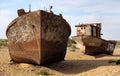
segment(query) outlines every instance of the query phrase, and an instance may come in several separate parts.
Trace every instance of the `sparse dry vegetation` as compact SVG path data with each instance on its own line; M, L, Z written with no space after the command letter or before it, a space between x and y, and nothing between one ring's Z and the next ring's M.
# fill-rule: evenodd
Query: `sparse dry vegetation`
M8 40L6 39L0 39L0 47L6 47L7 45Z
M70 38L69 37L68 44L67 46L70 47L74 44L76 44L76 42Z
M67 46L68 47L70 51L75 52L76 49L79 49L74 45L77 44L75 41L70 38L69 38Z
M109 60L109 63L114 63L118 65L120 64L120 60Z
M41 70L41 71L37 73L37 75L48 76L48 72L45 70Z
M120 41L117 41L116 47L120 48Z

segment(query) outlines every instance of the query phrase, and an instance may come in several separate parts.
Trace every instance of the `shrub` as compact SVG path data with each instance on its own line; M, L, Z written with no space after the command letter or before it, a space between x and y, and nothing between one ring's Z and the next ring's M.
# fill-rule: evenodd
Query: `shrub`
M40 70L42 71L38 72L38 75L41 75L48 76L48 72L45 70Z
M109 63L114 63L118 65L120 64L120 60L109 60Z
M7 46L7 44L8 40L4 39L0 39L0 46Z
M76 42L70 38L69 38L67 46L69 47L73 45L71 44L76 44Z
M116 47L117 46L119 49L120 47L120 41L117 41Z
M117 60L116 63L117 65L120 64L120 60Z

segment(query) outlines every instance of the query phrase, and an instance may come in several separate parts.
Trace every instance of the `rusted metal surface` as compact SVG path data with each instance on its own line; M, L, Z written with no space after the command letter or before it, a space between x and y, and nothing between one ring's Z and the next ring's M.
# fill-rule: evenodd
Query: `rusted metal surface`
M116 43L116 41L109 41L98 38L94 37L86 36L88 37L84 37L82 38L83 44L84 44L86 49L85 50L85 54L92 55L105 54L107 54L112 55L114 51Z
M91 36L92 36L100 38L101 36L101 23L92 23L90 24L80 24L75 26L76 28L76 35L79 36L87 36L85 35L89 36L88 35Z
M55 14L40 10L33 12L31 12L26 14L22 13L22 15L14 20L10 23L7 29L6 34L8 38L8 43L10 55L12 60L16 62L24 62L38 64L46 64L60 61L64 60L64 59L66 52L67 43L69 36L71 32L70 26L69 25L61 16L55 15Z

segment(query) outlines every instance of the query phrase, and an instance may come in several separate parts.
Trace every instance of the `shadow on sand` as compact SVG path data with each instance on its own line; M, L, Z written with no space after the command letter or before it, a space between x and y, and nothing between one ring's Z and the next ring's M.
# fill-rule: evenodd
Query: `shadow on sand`
M55 63L50 65L47 65L47 68L49 68L53 70L55 70L59 72L61 72L65 74L75 74L85 72L89 70L91 70L101 66L107 66L114 65L109 63L108 64L108 60L67 60L59 63Z
M107 57L105 56L110 57L120 57L120 55L111 55L103 54L99 54L101 55L96 55L95 58L96 58Z

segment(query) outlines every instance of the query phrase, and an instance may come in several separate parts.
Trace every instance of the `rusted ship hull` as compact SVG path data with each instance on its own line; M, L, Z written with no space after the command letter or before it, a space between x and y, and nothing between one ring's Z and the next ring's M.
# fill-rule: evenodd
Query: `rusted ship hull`
M85 54L92 55L103 54L107 54L112 55L114 51L116 43L116 41L110 41L104 40L100 38L89 36L83 36L82 39L83 43L85 46Z
M12 60L16 62L21 62L37 64L46 64L50 63L57 62L64 60L64 59L66 52L67 43L69 36L71 32L69 24L67 23L65 19L62 18L62 16L54 15L56 14L45 12L47 11L37 10L39 11L32 12L21 16L12 21L9 25L7 29L6 34L8 38L8 40L9 52ZM64 33L63 31L64 29Z

